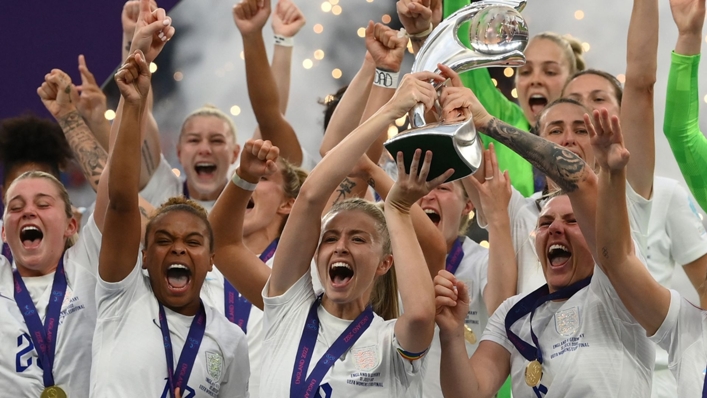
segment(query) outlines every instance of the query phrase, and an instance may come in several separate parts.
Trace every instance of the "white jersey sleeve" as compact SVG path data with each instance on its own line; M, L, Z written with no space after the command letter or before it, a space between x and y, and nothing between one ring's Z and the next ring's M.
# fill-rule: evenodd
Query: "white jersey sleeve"
M707 364L707 348L705 344L706 338L707 312L696 307L680 296L678 292L671 290L671 301L667 316L658 330L650 339L669 352L669 366L677 381L679 397L701 397L705 374L705 368Z
M156 208L157 208L168 199L171 197L182 195L182 184L178 177L172 171L172 167L161 154L160 163L145 187L139 192L140 196Z
M671 193L666 228L670 243L670 255L675 262L683 266L690 263L707 254L707 234L701 222L697 208L687 192L677 183Z
M632 238L637 244L638 251L645 257L647 257L648 235L650 216L651 218L652 200L644 198L635 192L627 181L626 190L627 205Z

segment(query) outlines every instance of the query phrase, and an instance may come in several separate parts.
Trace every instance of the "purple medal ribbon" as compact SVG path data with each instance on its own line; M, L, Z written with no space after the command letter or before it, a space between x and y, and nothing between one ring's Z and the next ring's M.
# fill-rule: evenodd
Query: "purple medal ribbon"
M183 195L186 199L190 199L190 196L186 179L183 182Z
M462 245L462 237L458 237L455 241L446 259L446 270L451 273L455 274L464 256Z
M507 336L521 354L529 361L537 360L541 365L543 362L542 352L539 345L537 337L534 332L532 326L532 321L535 309L547 301L570 298L577 292L590 284L591 276L563 288L551 294L549 292L548 284L544 285L526 296L516 303L510 310L505 319L505 324ZM521 339L521 338L511 331L511 326L530 312L530 319L531 337L535 347Z
M238 325L247 335L247 326L250 313L252 308L252 304L236 290L236 288L224 278L225 306L224 306L227 319L232 323ZM259 257L262 262L265 263L272 258L276 250L280 238L276 238L263 252Z
M202 340L205 332L206 322L206 316L203 303L200 302L200 308L192 322L183 348L178 361L176 372L174 371L173 353L169 329L164 309L161 303L159 305L159 314L160 328L163 338L163 342L166 356L169 388L169 393L171 398L175 398L175 389L179 388L183 395L187 384Z
M14 298L26 323L31 338L43 366L43 382L45 387L55 386L53 375L53 367L60 314L67 287L67 282L63 264L63 254L55 271L49 302L46 309L45 320L43 325L36 308L20 274L17 269L13 270L14 290Z
M290 398L305 398L314 397L318 390L323 378L336 361L343 354L353 346L370 325L374 317L373 311L370 305L355 319L328 349L315 366L309 376L305 378L312 357L318 334L319 322L317 310L321 303L321 294L313 303L308 314L300 342L292 373L290 393Z
M6 242L3 242L2 247L2 255L7 258L7 259L10 264L12 264L13 260L13 256L9 246Z

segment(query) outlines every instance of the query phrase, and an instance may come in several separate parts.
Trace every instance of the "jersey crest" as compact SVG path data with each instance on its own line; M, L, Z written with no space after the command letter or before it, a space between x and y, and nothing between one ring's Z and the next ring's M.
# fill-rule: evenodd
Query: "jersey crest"
M571 307L573 308L566 309L559 311L555 314L555 325L557 333L564 337L569 337L575 335L579 329L581 324L580 316L578 307Z
M378 367L379 363L378 353L377 346L373 345L371 346L356 348L352 349L352 353L358 370L363 372L370 371Z
M208 375L216 382L220 381L220 380L222 374L224 358L219 354L214 352L206 352L206 366Z

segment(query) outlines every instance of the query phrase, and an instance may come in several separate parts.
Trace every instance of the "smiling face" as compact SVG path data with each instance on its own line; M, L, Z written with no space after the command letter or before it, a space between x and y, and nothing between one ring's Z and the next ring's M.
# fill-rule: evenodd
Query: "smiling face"
M354 302L368 303L374 283L375 278L386 273L392 264L392 256L384 253L384 243L379 231L379 226L374 218L362 210L342 210L326 217L323 223L321 241L315 255L319 276L323 284L327 298L336 304L343 305Z
M243 231L244 237L266 228L275 222L280 228L285 218L289 213L294 202L294 198L289 198L285 195L284 186L284 179L280 170L268 177L264 177L259 181L248 205L244 221Z
M55 182L45 177L18 178L7 190L5 213L3 217L2 239L9 245L16 263L23 276L42 275L52 271L64 251L67 239L77 231L77 222L67 212L67 204Z
M607 110L610 116L619 116L620 110L620 106L614 86L605 78L596 74L586 73L575 78L568 82L564 90L563 97L570 98L582 103L589 111L599 110L603 108Z
M586 109L575 103L557 103L541 115L538 131L540 136L556 144L564 147L576 154L592 167L594 164L594 158L593 149L590 142L589 132L583 118Z
M193 116L186 121L182 129L177 148L177 153L180 162L185 172L191 197L201 200L216 200L228 180L228 168L236 159L240 148L235 142L234 135L227 122L215 116Z
M467 216L473 208L471 201L465 197L461 183L457 181L442 184L431 191L425 196L417 202L442 233L449 248L456 238L457 239L462 219Z
M562 93L562 88L570 75L571 69L569 61L560 46L551 40L543 38L537 38L530 41L524 53L526 58L526 64L518 68L516 81L519 103L529 123L534 125L538 116L547 104L559 98Z
M155 296L160 303L177 312L189 315L193 315L198 310L200 290L207 272L211 270L213 261L210 246L210 234L207 224L196 215L184 210L171 210L157 216L151 221L146 238L146 248L143 253L143 267L149 271L151 285Z
M593 274L594 263L591 254L574 215L570 200L565 194L551 199L544 206L538 220L535 243L536 251L547 282L551 292L558 290Z

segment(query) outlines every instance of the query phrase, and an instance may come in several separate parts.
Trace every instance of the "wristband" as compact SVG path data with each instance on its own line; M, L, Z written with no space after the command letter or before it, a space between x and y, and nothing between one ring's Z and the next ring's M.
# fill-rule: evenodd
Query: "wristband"
M245 180L240 177L236 171L233 175L231 182L236 186L244 190L249 191L253 191L257 188L257 183L252 183Z
M275 45L286 47L293 47L294 39L293 37L286 37L281 35L275 34L274 37Z
M373 84L380 87L386 88L397 89L398 83L400 72L395 72L389 71L376 68L374 78Z
M431 21L430 24L428 28L424 31L414 34L407 33L409 38L417 39L421 39L425 38L430 35L434 28L434 27Z

